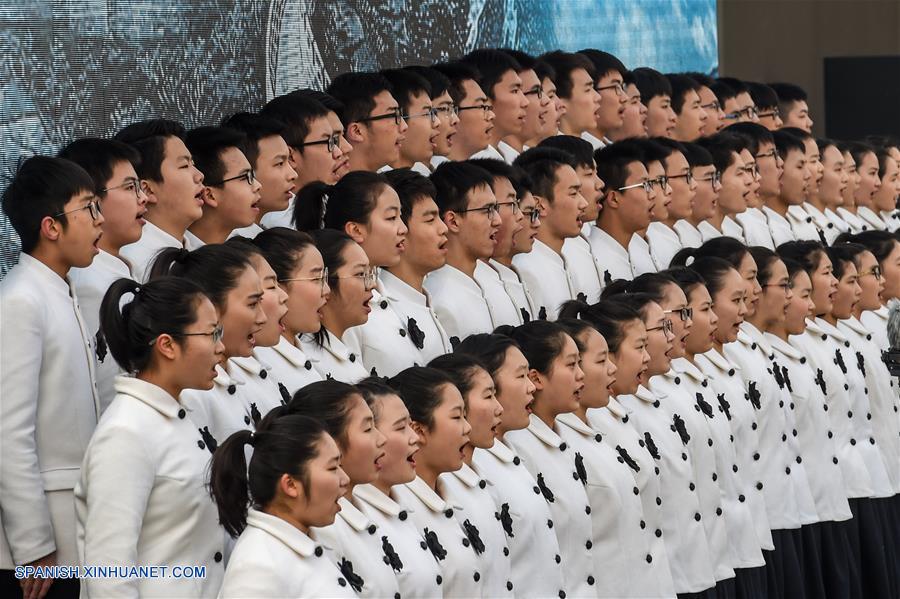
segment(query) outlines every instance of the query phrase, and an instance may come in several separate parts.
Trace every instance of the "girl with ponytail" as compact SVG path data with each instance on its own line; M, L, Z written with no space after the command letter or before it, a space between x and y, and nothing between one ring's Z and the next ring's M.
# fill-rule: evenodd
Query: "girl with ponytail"
M861 313L860 320L873 335L873 339L883 350L887 350L890 346L887 333L887 325L889 313L889 304L896 300L900 299L900 239L896 233L892 235L886 232L870 231L856 235L841 237L838 241L847 241L864 245L876 258L883 283L883 287L880 294L882 304L879 308L866 310ZM865 276L874 275L871 267L864 270Z
M331 525L340 508L337 502L346 492L348 479L341 466L341 453L336 443L319 421L303 416L286 414L281 407L272 410L258 425L256 431L240 430L228 437L215 451L210 471L209 487L218 509L219 520L231 536L237 538L218 597L229 598L289 596L294 597L357 597L350 580L330 561L323 547L311 537L311 528Z
M84 591L92 596L156 596L215 597L224 572L222 563L223 539L214 508L204 493L205 471L209 455L202 435L186 416L186 409L178 399L184 389L212 389L216 366L223 354L222 329L215 307L200 287L188 280L166 277L141 285L129 279L119 279L110 286L101 304L100 327L113 358L127 374L115 378L115 397L97 427L87 449L75 495L78 547L81 563L126 568L147 564L189 564L206 567L206 578L192 580L168 578L87 578Z

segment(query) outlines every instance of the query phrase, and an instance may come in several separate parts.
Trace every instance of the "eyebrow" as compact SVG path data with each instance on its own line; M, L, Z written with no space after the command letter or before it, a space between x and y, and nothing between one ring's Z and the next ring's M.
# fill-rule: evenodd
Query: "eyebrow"
M249 300L260 300L263 294L264 293L260 292L258 293L254 293L247 296L248 301Z

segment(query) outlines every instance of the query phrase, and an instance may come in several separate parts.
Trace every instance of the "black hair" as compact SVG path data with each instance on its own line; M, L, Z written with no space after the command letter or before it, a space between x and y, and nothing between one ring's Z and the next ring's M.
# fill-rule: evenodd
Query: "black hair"
M712 154L705 148L697 143L689 142L683 142L684 154L692 168L700 166L707 166L714 165Z
M140 155L134 148L122 142L112 139L90 138L81 138L70 143L57 154L58 158L69 160L84 169L94 182L93 191L97 196L103 198L106 194L104 190L112 178L115 167L124 162L130 162L135 168L140 162Z
M506 360L506 354L510 348L519 348L518 343L508 335L496 333L480 333L466 337L454 348L454 352L474 356L485 368L494 380L498 393L500 389L496 376Z
M354 385L372 411L376 422L380 419L380 407L378 403L378 398L389 395L397 395L397 391L389 385L387 377L369 376L359 381Z
M433 64L432 68L436 70L448 78L449 82L448 89L450 95L453 101L457 106L461 104L465 97L464 81L469 80L478 82L481 77L477 69L472 65L458 61L452 62Z
M654 98L658 96L672 96L672 87L667 78L660 72L648 67L640 67L632 70L633 81L640 91L642 104L649 107L649 102Z
M531 192L533 187L533 183L529 175L521 168L513 164L512 176L510 180L516 192L517 198L521 200L526 194Z
M672 89L671 101L673 110L680 115L684 106L685 97L690 90L699 93L702 86L694 79L685 74L664 74L669 82Z
M723 236L708 240L696 248L683 248L676 253L671 262L672 267L684 266L689 257L697 258L714 257L721 258L732 265L735 269L739 269L741 263L749 252L749 248L738 240L727 236Z
M690 270L692 270L701 276L705 282L709 294L713 297L722 289L725 276L732 270L738 270L735 266L729 262L721 258L713 256L702 256L695 259L691 264L686 266Z
M757 272L756 279L761 286L765 286L771 279L772 275L772 268L777 261L782 259L777 253L770 249L762 246L753 246L748 249L757 266Z
M807 272L811 275L819 266L823 257L827 255L825 248L819 241L790 241L777 246L776 251L783 259L788 258L800 263Z
M666 288L670 285L677 285L676 281L668 274L664 272L642 274L633 279L616 279L604 288L601 299L611 299L626 294L640 294L649 296L655 302L662 303L666 293Z
M205 292L212 302L221 311L225 311L227 294L237 285L237 281L246 269L253 267L249 255L236 247L223 244L209 244L190 252L181 248L166 248L159 252L153 261L148 279L152 281L160 277L173 276L188 279L198 284Z
M139 178L158 182L162 181L161 165L165 157L165 143L168 138L175 137L184 140L186 132L184 126L174 120L160 119L152 119L131 124L120 130L113 138L131 146L140 154L140 162L135 166Z
M331 435L344 451L347 447L348 439L346 435L349 415L354 405L353 398L361 396L360 391L353 385L332 379L327 379L308 384L296 391L284 408L284 415L292 414L304 416L318 421L322 423L327 433Z
M475 357L469 354L460 353L455 352L438 356L430 361L426 366L437 369L447 374L452 378L455 385L468 405L466 398L467 394L472 390L474 383L474 377L479 370L487 372L486 367Z
M520 65L517 73L521 73L526 70L534 70L537 59L533 56L522 51L509 48L501 48L500 51L508 55Z
M655 137L653 138L634 138L630 140L636 147L640 149L643 155L642 162L646 165L650 162L659 162L666 168L666 160L671 153L671 150L669 146L659 141L667 138Z
M710 87L721 107L724 109L724 103L728 100L736 97L739 92L722 80L715 80Z
M773 137L778 154L784 161L791 151L798 151L805 154L805 146L803 140L792 133L781 130L773 131Z
M695 270L685 267L675 267L662 271L672 277L681 288L689 299L691 293L699 286L705 286L706 282L702 276Z
M432 100L448 91L450 84L450 79L445 75L436 69L432 67L417 65L403 67L403 69L414 73L425 79L428 83Z
M400 214L404 224L408 224L415 205L421 200L427 198L433 199L436 194L436 189L430 179L413 170L405 169L393 169L383 174L390 185L397 193L400 200L401 209Z
M643 152L640 146L632 140L623 140L623 141L608 145L594 153L598 177L606 183L605 195L624 186L629 174L628 166L636 162L643 163Z
M187 327L196 322L198 301L207 296L198 285L187 279L172 277L163 277L143 285L124 277L113 282L104 295L100 308L100 331L114 359L125 372L133 374L146 370L152 357L154 341L162 334L167 334L177 340L182 339ZM130 301L122 302L125 294L132 294Z
M621 302L611 301L602 301L592 305L576 300L570 300L563 304L559 315L560 319L566 319L575 318L583 320L590 324L606 339L610 353L618 353L624 338L624 327L627 323L643 320L641 314L632 307Z
M735 94L745 93L745 92L749 93L749 90L745 82L739 79L732 77L720 77L716 80L727 85L736 92Z
M619 58L607 52L595 49L581 49L577 53L587 57L591 62L594 68L595 74L595 79L599 80L611 72L616 72L623 77L629 72L628 70Z
M430 430L434 424L433 413L443 400L439 390L445 385L455 386L453 379L450 375L437 368L413 366L402 371L390 379L388 383L397 393L403 401L410 413L411 420L420 423Z
M741 135L747 141L746 145L748 150L755 156L759 151L759 146L766 143L774 144L774 138L771 131L758 123L752 122L738 122L730 125L723 130L727 133L733 133Z
M799 138L803 141L810 140L815 140L812 134L802 129L795 127L786 127L779 128L779 132L780 131L791 134Z
M224 127L208 126L202 126L188 132L185 138L185 143L192 155L196 167L204 176L204 185L209 186L220 186L225 174L225 166L222 159L222 154L229 148L242 148L245 144L245 136L236 130Z
M387 69L380 72L389 82L391 86L393 95L403 113L408 114L413 97L424 94L430 99L432 95L431 87L427 79L420 75L408 69Z
M851 263L858 267L858 262L861 254L868 249L860 244L844 243L842 244L836 244L827 248L826 251L832 263L834 276L839 280L842 278L846 270L846 264Z
M434 199L438 206L442 218L448 211L460 212L468 207L468 194L474 189L482 187L491 188L493 183L492 175L480 167L464 162L456 162L448 161L439 165L431 175L430 179L435 188Z
M553 71L552 79L557 89L557 96L567 99L571 98L573 90L572 72L583 68L589 75L592 81L596 81L597 77L592 61L582 54L556 50L540 56L540 60L550 66Z
M322 103L299 92L291 92L291 93L276 97L268 102L261 111L261 115L277 120L284 124L282 135L288 145L295 148L302 152L303 148L298 146L304 142L309 132L310 126L313 120L327 117L329 110Z
M782 258L782 260L785 265L788 272L789 281L793 282L796 276L801 272L809 274L802 264L795 260L788 258Z
M849 141L841 145L842 153L847 152L852 156L858 170L861 168L862 162L866 154L873 153L877 157L877 153L875 147L863 142L853 141Z
M769 83L768 85L774 90L777 95L779 108L782 115L785 117L792 107L794 103L802 101L807 102L808 96L804 89L792 83Z
M341 74L334 78L326 90L327 93L333 96L343 104L343 111L338 115L345 126L368 117L375 106L375 97L385 91L392 92L392 86L386 77L379 73L369 72L349 72Z
M223 244L224 245L235 248L244 253L249 257L257 257L265 259L265 256L260 248L255 243L253 239L239 235L234 235L226 240Z
M586 168L593 169L595 165L594 160L594 148L589 142L576 136L568 135L553 135L542 140L537 146L539 148L554 148L566 152L571 155L576 166Z
M538 77L539 81L543 82L544 79L549 79L554 82L556 78L556 73L554 68L551 65L541 58L537 58L534 63L533 68Z
M511 181L515 175L513 166L500 159L490 158L467 159L466 162L478 167L489 173L493 179L504 178Z
M766 84L757 82L747 81L745 84L755 105L761 109L769 109L778 107L778 95L772 87Z
M879 165L878 176L883 179L887 170L888 160L893 158L890 152L889 146L883 145L873 145Z
M893 252L895 247L900 241L895 235L884 231L872 230L874 231L867 231L856 234L841 234L835 241L836 244L841 243L854 243L863 245L873 254L879 263L883 263L889 256Z
M545 199L550 203L554 202L553 189L557 181L557 173L562 166L567 165L573 168L577 168L577 164L573 155L565 151L551 147L535 147L527 150L519 155L515 160L513 164L526 172L530 179L532 193Z
M836 147L840 153L840 149L837 142L834 140L826 138L817 138L816 143L821 156L825 151L829 147Z
M390 187L384 175L367 171L353 171L343 176L336 184L332 185L319 181L312 182L303 187L296 196L292 221L298 230L309 231L321 228L342 229L347 222L367 224L381 194L385 187Z
M299 264L301 255L307 248L315 246L313 238L307 233L284 227L274 227L260 232L253 240L253 244L257 247L276 274L276 278L280 281L291 276Z
M559 319L555 321L574 341L579 352L580 353L585 351L585 345L579 338L579 336L591 330L596 331L596 328L587 321L573 318L567 318L565 319Z
M298 97L310 99L320 103L329 111L340 117L344 107L343 103L333 96L323 91L310 88L301 88L291 93Z
M276 136L282 137L285 126L282 122L274 118L262 115L245 112L240 112L229 117L222 122L223 126L240 132L243 136L243 142L240 148L252 166L258 168L257 163L260 149L259 142L263 139Z
M65 159L46 156L34 156L22 162L2 196L2 208L21 241L21 250L27 254L33 252L39 243L41 222L45 217L53 217L65 228L68 222L67 216L62 213L66 204L80 193L93 191L96 185L88 173L80 166L73 162Z
M280 478L285 474L298 478L306 494L310 494L307 464L317 456L317 444L326 433L322 423L314 419L298 415L282 415L283 408L275 407L257 426L255 432L240 430L229 436L214 452L210 468L210 492L216 503L221 524L232 537L238 537L246 526L248 508L252 505L260 509L268 506L275 498ZM245 445L250 445L253 449L248 468Z
M684 143L670 138L662 137L655 137L650 140L666 149L666 153L662 161L665 167L668 168L668 159L676 152L681 153L687 160L687 155Z
M553 362L563 350L565 342L565 338L568 334L565 329L557 323L543 320L535 320L514 328L509 336L515 340L528 361L529 367L543 374L551 374Z
M507 53L497 49L477 49L460 58L461 62L469 64L475 67L480 75L478 82L489 98L494 99L494 88L508 71L519 73L522 69L521 65Z
M696 142L708 151L713 159L713 163L718 171L723 172L729 167L734 164L734 154L739 154L742 149L744 149L744 145L739 137L731 133L720 132L710 136L701 138Z
M320 229L309 232L322 256L325 268L329 270L329 285L334 293L339 293L339 279L337 279L337 270L345 264L343 256L343 252L346 247L355 242L351 237L341 230L329 229Z
M688 72L684 74L693 79L702 86L706 87L711 88L715 82L714 78L707 74L702 73L698 72Z

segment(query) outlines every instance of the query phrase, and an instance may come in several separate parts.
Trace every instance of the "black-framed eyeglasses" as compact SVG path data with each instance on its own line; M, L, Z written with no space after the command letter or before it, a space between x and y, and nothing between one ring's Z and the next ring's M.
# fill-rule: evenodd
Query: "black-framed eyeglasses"
M707 178L700 178L694 179L700 182L710 182L711 186L715 187L716 186L721 184L721 172L717 171L713 171Z
M135 178L129 178L123 183L119 185L105 188L100 190L101 193L107 193L110 191L118 189L123 189L132 191L137 199L140 199L143 192L141 188L140 180Z
M459 112L459 107L454 104L448 104L450 105L436 107L434 110L439 113L445 113L448 117L451 115L458 116Z
M488 112L493 111L493 105L486 103L469 106L458 106L458 113L460 112L479 109L483 111L483 115L486 120Z
M393 119L396 125L400 126L404 119L403 114L399 107L380 115L376 115L358 119L357 122L370 122L389 119Z
M876 280L881 280L883 275L881 267L879 265L875 265L870 270L858 273L858 277L861 278L865 276L874 276Z
M217 182L205 182L206 186L221 186L228 182L243 179L252 187L257 181L255 172L252 168L245 172L235 176L227 178Z
M621 95L627 97L627 91L623 83L614 83L609 85L603 86L596 86L595 90L599 92L604 91L610 89L614 89L618 95Z
M222 340L224 333L224 328L222 324L218 324L211 332L182 333L178 335L171 335L175 337L204 336L208 336L212 338L213 343L216 344ZM148 345L154 345L160 336L155 337Z
M492 219L499 214L499 210L500 204L496 202L493 202L477 208L472 208L455 211L459 213L480 212L486 213L488 219Z
M644 191L651 194L654 183L654 181L648 180L644 181L630 185L624 186L619 188L618 187L616 191L622 192L630 189L643 188Z
M668 319L664 319L660 326L645 329L649 332L660 330L664 331L667 334L673 334L674 329L672 320Z
M754 163L748 166L744 166L740 171L750 174L754 178L759 178L759 169L757 164Z
M543 89L540 85L537 85L532 88L528 90L523 92L526 96L532 95L536 95L539 100L545 96L545 93Z
M724 118L728 120L735 120L740 119L742 115L746 115L748 119L752 119L758 117L758 113L755 106L749 106L744 108L730 113L726 113Z
M684 178L686 183L689 185L693 183L694 179L691 172L686 172L686 173L674 175L667 175L668 181L670 182L674 179Z
M327 139L300 143L295 145L297 148L316 145L327 145L328 152L333 153L335 149L339 147L342 134L341 132L333 132Z
M362 273L352 275L338 276L334 276L333 278L338 280L345 279L361 279L366 289L371 289L375 287L380 273L380 267L366 267Z
M94 197L84 206L74 209L57 213L51 216L55 218L86 209L89 211L91 218L95 221L100 218L102 211L99 198Z
M682 322L686 322L692 320L693 314L693 307L684 307L679 309L667 310L663 311L664 315L673 314L677 314Z
M776 118L780 117L780 111L777 107L772 109L765 112L758 112L757 115L760 118L765 118L767 117Z
M525 210L521 210L521 212L526 219L533 225L540 222L540 210L536 208L532 208Z
M779 287L783 290L785 294L789 293L791 289L793 289L793 282L787 282L783 283L770 283L761 286L765 288L774 287Z
M776 150L777 149L773 148L772 149L764 153L757 154L755 157L757 161L762 158L771 158L775 159L776 157Z
M498 209L506 206L510 206L512 211L514 215L521 212L519 199L514 201L502 202L497 202Z
M651 185L659 185L660 190L664 192L668 185L669 181L669 177L666 175L662 175L650 180Z
M429 108L424 112L416 114L407 114L403 115L404 120L409 121L409 119L423 117L427 116L432 123L438 122L437 121L438 116L436 108Z
M318 282L321 288L323 294L329 277L329 270L326 266L319 275L312 277L299 277L279 279L278 282L309 281Z

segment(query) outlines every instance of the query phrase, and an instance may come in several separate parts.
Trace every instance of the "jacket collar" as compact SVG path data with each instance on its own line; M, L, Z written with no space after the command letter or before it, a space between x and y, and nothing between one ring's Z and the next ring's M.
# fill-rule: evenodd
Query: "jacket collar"
M432 511L438 513L442 513L449 509L463 509L459 506L452 505L441 497L432 489L418 476L412 481L404 485L411 492L427 507Z
M349 347L339 338L330 332L324 329L325 333L325 339L323 343L322 350L331 354L338 360L342 362L349 361L352 353ZM358 355L353 360L360 359Z
M471 488L477 488L482 480L480 475L471 467L468 464L464 463L460 469L449 474L455 477L468 487Z
M811 217L802 206L798 205L790 205L787 210L787 215L789 219L795 221L793 222L802 223L811 222Z
M845 335L835 327L823 319L816 317L816 323L821 329L825 333L841 342L847 341Z
M215 369L218 375L214 378L214 382L217 386L226 388L233 385L243 385L245 381L234 379L228 371L228 369L233 359L233 358L227 360L224 368L222 365L216 365Z
M377 488L370 484L355 485L352 493L357 499L370 505L387 515L391 517L397 517L404 509L391 497L383 493ZM413 510L406 509L407 513Z
M796 361L800 361L803 356L803 353L789 343L776 336L766 332L766 337L773 347L774 348L786 356Z
M667 395L663 393L657 393L652 391L648 388L641 384L634 395L637 398L647 403L653 403L662 397Z
M252 377L258 377L263 370L269 370L253 355L246 357L234 357L230 359L230 362L237 366L242 371Z
M622 404L618 402L616 398L611 396L607 405L606 408L615 418L620 420L624 419L628 415L628 411Z
M299 347L292 344L286 339L283 336L276 345L271 349L280 355L294 366L300 368L305 368L306 360L315 363L319 361L309 356Z
M55 290L70 296L74 297L74 292L70 287L68 279L62 278L50 268L42 262L28 254L24 253L20 253L19 262L22 268L26 268L31 273L42 281L49 285Z
M684 374L697 381L697 382L701 382L706 379L704 375L697 366L693 364L684 358L678 358L672 361L672 365L673 369L680 373Z
M851 316L850 318L839 321L839 326L841 325L845 326L860 335L864 337L871 334L871 333L855 316Z
M736 364L731 363L714 348L702 355L719 370L727 373L733 369L735 371L740 371L740 367Z
M342 509L338 512L338 516L357 532L362 532L374 525L364 514L345 497L341 497L337 502Z
M501 462L506 463L513 463L513 462L517 456L514 451L501 441L499 439L495 439L494 443L489 449L483 450L490 453ZM476 452L482 450L476 449Z
M593 437L597 432L592 427L585 423L573 413L565 413L557 417L557 422L562 425L566 426L585 436Z
M295 527L281 518L250 508L248 512L247 521L248 527L253 527L263 531L280 541L302 557L308 558L314 554L317 545L311 538Z
M744 332L750 340L749 346L755 343L761 348L765 355L771 359L773 352L771 346L765 338L764 334L751 323L746 320L741 326L741 332Z
M175 418L180 408L178 401L161 388L151 383L126 375L115 376L114 388L117 394L121 393L132 397L150 406L169 419Z
M389 299L406 301L425 306L429 305L427 290L421 293L399 278L385 269L381 274L382 283L385 296Z
M534 414L530 414L530 423L527 429L530 432L537 438L547 445L556 448L562 448L563 442L559 435L538 417Z

